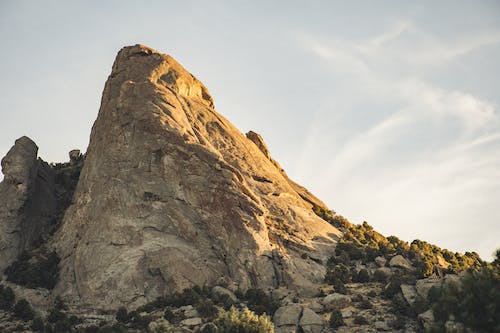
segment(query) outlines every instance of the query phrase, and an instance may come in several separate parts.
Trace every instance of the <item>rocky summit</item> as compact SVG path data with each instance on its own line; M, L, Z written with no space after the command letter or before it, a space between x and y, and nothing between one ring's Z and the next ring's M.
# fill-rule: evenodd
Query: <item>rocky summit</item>
M89 147L83 155L77 148L69 152L69 162L49 164L38 157L38 146L26 136L19 138L2 161L3 180L0 189L0 332L77 332L84 333L121 332L280 333L372 332L499 332L500 250L494 263L484 263L475 252L455 253L417 239L410 244L394 236L386 237L377 232L367 223L355 225L327 208L325 204L303 187L289 179L258 133L251 130L245 135L216 111L208 89L173 58L141 44L120 49L104 88L99 113L91 131Z
M299 288L306 293L309 287L323 279L324 270L319 263L327 258L341 232L312 212L314 207L326 208L322 202L290 180L270 154L260 135L250 131L246 137L227 120L215 111L214 103L206 87L171 57L141 45L123 48L118 54L104 89L99 113L92 129L90 140L76 190L55 234L50 239L49 244L60 256L60 279L53 292L66 300L95 308L109 309L121 306L139 306L167 292L179 291L194 285L214 285L222 281L243 289L253 286ZM33 172L41 173L42 168L32 169L36 161L36 145L27 138L21 138L4 160L5 182L2 194L12 199L7 210L17 210L24 204L28 192L36 196L38 191L47 191L49 199L54 191L46 186L29 183ZM17 256L32 233L24 230L44 227L42 221L29 221L19 212L2 221L10 248L1 253L10 259L2 261L4 266ZM51 216L49 208L43 216Z

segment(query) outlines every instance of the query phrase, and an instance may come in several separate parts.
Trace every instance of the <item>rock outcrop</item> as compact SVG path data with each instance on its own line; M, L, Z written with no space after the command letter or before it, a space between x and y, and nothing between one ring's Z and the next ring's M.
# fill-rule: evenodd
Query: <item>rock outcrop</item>
M315 206L326 210L324 204L302 187L290 180L276 162L272 160L262 138L255 133L246 137L229 122L215 111L213 101L206 87L171 57L141 45L123 48L119 53L104 89L98 117L93 127L90 142L72 204L68 209L52 243L62 259L60 281L54 292L68 300L98 308L115 308L121 305L132 307L153 299L160 295L195 285L213 285L227 276L238 288L286 286L303 290L324 278L324 267L318 262L327 258L340 232L313 212Z
M55 174L48 164L37 158L38 148L32 140L25 136L16 140L15 144L2 160L2 170L4 178L0 185L0 272L13 262L24 251L30 250L33 245L40 241L40 237L47 233L57 208L57 201L55 195Z

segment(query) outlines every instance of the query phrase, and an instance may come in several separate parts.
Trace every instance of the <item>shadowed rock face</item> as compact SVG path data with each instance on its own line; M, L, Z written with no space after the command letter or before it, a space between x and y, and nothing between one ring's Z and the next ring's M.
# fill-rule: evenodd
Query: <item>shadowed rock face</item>
M0 184L0 271L2 271L16 259L24 251L29 250L48 233L57 208L57 203L55 195L55 174L48 164L37 158L38 147L32 140L25 136L16 140L15 144L2 160L2 170L4 174L4 179Z
M172 58L140 45L123 48L118 54L104 89L99 114L93 127L86 157L72 204L66 212L62 225L54 237L53 244L62 259L60 282L54 291L69 300L102 308L115 308L120 305L136 306L163 294L194 285L214 284L224 279L243 289L253 286L266 287L285 285L292 288L300 285L302 290L323 279L324 269L315 261L326 258L340 232L313 213L311 201L325 206L304 189L291 181L263 147L243 135L227 120L215 112L213 101L204 85Z

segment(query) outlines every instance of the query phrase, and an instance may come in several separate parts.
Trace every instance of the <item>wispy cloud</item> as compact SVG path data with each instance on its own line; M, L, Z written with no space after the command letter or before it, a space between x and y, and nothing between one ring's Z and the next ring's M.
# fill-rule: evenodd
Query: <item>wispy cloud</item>
M398 21L388 30L362 40L341 40L306 34L295 34L295 40L319 60L334 80L346 80L325 99L336 100L331 106L317 111L316 122L311 127L298 166L305 166L320 153L324 161L317 165L308 181L314 184L324 198L333 193L329 204L357 222L367 219L385 232L398 234L407 239L418 237L430 240L457 250L476 249L488 257L493 248L498 246L500 213L496 213L494 198L500 198L500 154L495 154L500 148L500 132L499 109L495 104L470 92L439 84L419 73L431 66L440 66L447 61L457 61L468 53L500 42L500 33L484 33L474 38L469 37L446 43L421 31L411 21ZM323 127L332 113L350 115L334 125L349 134L341 137ZM331 150L327 153L314 150L315 143L329 141ZM365 111L371 105L376 108L374 112ZM408 39L415 43L411 48L407 47ZM352 122L352 118L360 119L358 124ZM488 230L490 236L484 237L484 230ZM495 222L497 227L490 231Z

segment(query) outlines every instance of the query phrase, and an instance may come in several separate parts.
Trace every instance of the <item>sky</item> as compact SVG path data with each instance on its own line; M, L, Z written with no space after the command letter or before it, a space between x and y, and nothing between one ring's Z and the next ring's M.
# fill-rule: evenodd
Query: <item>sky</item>
M4 156L19 136L27 135L38 144L40 156L47 161L60 162L68 160L68 152L75 148L86 150L92 125L98 112L102 90L115 56L122 46L141 43L173 56L207 86L215 101L216 109L244 132L254 130L263 136L274 158L279 161L291 178L305 186L335 211L355 223L366 221L385 235L395 235L407 241L421 239L455 251L477 251L485 260L491 260L493 251L500 246L500 32L500 2L496 1L189 1L48 1L0 0L0 155Z

